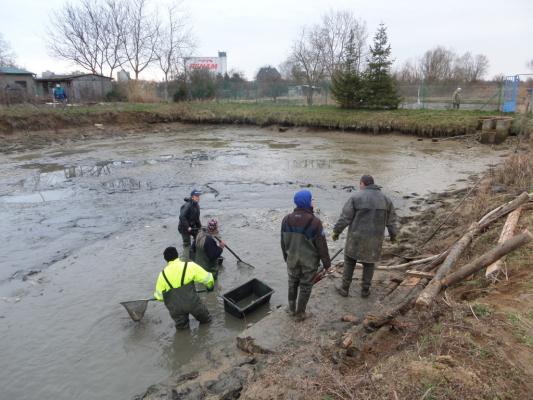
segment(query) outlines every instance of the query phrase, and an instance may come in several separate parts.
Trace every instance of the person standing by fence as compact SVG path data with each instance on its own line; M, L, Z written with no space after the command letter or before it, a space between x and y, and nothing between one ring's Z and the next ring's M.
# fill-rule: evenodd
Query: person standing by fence
M461 99L461 95L462 89L459 87L453 92L452 97L452 105L453 109L459 109L460 107Z

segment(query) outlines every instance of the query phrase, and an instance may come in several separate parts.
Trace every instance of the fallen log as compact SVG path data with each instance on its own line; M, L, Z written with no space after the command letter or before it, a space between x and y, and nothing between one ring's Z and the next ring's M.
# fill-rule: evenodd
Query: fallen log
M533 235L528 230L524 230L523 232L501 243L481 256L447 276L440 281L441 287L447 287L457 283L467 277L484 268L509 253L533 240Z
M472 222L466 234L455 243L451 248L447 256L436 272L434 277L421 293L416 301L417 307L428 307L431 303L435 296L439 293L441 288L440 281L444 277L457 261L462 253L471 242L477 230L477 224Z
M443 262L447 256L449 252L449 249L439 255L438 256L438 257L433 260L428 264L424 266L419 270L426 272L427 272L431 271Z
M478 223L478 228L480 231L485 229L489 225L501 217L513 211L530 200L530 196L527 192L523 192L520 196L509 202L498 207L485 215Z
M421 271L415 270L407 270L406 273L406 275L411 276L422 278L426 278L431 279L433 278L435 274L434 273Z
M396 270L405 269L411 267L428 263L433 261L437 259L442 256L442 254L438 254L421 259L419 259L404 263L395 265L379 265L374 268L380 270ZM364 266L360 263L357 263L357 267L362 268Z
M521 206L509 214L503 227L499 238L498 243L499 244L503 243L514 235L514 231L518 222L522 210L522 206ZM496 278L502 268L504 260L500 259L488 266L485 275L488 278Z
M416 306L420 308L429 307L436 295L440 292L441 288L440 280L451 270L458 260L463 252L472 241L475 235L488 227L493 222L499 218L513 211L530 200L530 195L525 192L511 201L500 206L489 212L476 223L472 223L465 234L455 243L451 247L445 259L437 270L434 277L420 295L416 301Z

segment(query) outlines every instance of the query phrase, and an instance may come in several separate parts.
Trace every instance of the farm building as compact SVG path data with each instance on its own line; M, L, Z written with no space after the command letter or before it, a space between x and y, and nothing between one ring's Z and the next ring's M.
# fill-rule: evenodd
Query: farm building
M96 74L75 74L71 75L49 75L41 78L35 79L38 95L46 99L53 99L53 90L58 83L64 88L69 102L73 103L86 102L94 102L103 101L107 93L112 90L111 78Z
M35 95L35 91L34 74L26 70L14 67L0 67L0 103L7 104L19 103L34 99Z

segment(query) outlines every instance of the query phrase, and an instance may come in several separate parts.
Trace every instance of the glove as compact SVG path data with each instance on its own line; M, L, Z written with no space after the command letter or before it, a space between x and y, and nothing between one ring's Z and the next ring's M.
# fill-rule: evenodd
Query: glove
M331 266L331 264L323 264L324 271L328 271Z
M214 284L210 289L207 285L206 288L209 293L210 292L214 291Z
M397 242L397 238L396 235L390 235L390 241L391 243L395 243Z
M339 234L335 232L332 234L332 239L333 241L337 241L339 237Z

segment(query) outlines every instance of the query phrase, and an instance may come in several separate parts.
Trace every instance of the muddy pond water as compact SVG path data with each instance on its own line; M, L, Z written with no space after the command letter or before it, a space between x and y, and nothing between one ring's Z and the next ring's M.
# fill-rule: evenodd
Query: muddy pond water
M500 160L503 151L452 140L433 142L395 134L376 136L337 132L292 130L285 132L249 127L195 126L172 124L104 139L53 144L41 150L1 156L0 191L0 389L0 399L127 399L200 359L209 364L208 350L219 346L234 347L234 337L249 323L261 318L270 308L285 303L286 273L279 247L280 220L292 209L292 194L303 186L312 190L316 206L328 233L361 173L371 173L394 201L399 213L405 215L417 197L467 184L466 179ZM219 219L223 238L243 260L255 266L255 270L239 266L228 252L214 292L202 294L213 316L212 324L200 327L192 321L190 331L176 332L163 304L150 301L143 321L134 324L118 302L151 297L156 277L164 265L161 251L169 245L181 246L177 233L177 216L183 199L194 187L204 191L201 201L203 223L211 216ZM255 277L276 289L269 305L243 321L226 314L219 295ZM330 244L334 251L340 244Z

